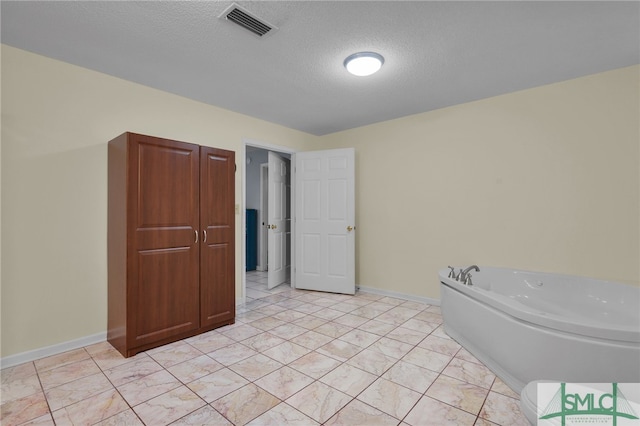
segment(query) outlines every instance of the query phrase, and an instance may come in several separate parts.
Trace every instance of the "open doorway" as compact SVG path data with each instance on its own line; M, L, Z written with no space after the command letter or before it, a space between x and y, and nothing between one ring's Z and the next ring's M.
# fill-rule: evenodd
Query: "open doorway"
M244 293L246 302L291 289L291 172L291 152L284 152L275 148L247 143L245 147L245 242L245 268Z

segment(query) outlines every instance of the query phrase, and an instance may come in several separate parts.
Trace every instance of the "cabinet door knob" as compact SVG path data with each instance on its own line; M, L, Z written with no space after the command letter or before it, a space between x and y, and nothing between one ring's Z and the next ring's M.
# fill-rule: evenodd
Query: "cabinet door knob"
M195 244L199 243L198 242L198 230L193 231L195 232Z
M206 243L207 239L207 231L205 230L203 230L203 243Z

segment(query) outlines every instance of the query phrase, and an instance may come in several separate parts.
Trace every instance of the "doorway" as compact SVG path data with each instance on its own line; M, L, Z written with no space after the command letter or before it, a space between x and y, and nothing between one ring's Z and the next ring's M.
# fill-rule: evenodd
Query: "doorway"
M290 160L292 152L261 144L245 142L245 170L244 201L245 210L243 220L245 227L244 274L244 298L246 302L291 289L291 185ZM257 219L251 220L252 215Z

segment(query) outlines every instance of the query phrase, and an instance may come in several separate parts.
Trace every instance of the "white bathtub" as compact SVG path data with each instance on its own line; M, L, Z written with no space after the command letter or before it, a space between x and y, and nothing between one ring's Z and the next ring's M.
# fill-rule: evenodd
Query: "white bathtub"
M473 286L467 286L448 277L448 269L439 271L441 286L441 308L446 332L487 366L518 394L528 382L535 380L550 380L560 382L608 383L613 382L640 382L640 288L622 284L572 276L512 270L480 266L480 272L472 272Z

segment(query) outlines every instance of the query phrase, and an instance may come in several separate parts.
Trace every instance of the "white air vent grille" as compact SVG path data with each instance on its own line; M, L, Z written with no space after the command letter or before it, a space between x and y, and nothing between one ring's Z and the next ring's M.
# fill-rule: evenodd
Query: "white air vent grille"
M249 13L235 4L233 4L228 8L227 8L220 17L236 24L250 31L254 34L261 37L277 28Z

